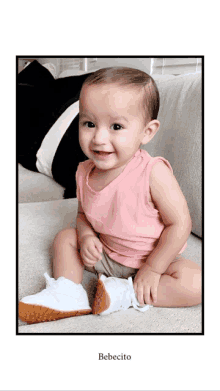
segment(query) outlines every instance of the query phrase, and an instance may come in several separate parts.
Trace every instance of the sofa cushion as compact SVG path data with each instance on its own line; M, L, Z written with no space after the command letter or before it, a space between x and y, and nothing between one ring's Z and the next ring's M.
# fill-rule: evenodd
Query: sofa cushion
M17 129L18 151L18 162L24 167L29 170L40 172L49 176L66 189L64 194L65 198L76 197L75 173L79 162L86 160L87 158L82 151L79 145L78 136L78 101L81 88L84 81L89 74L64 78L55 80L48 69L34 60L30 65L18 74L17 99Z
M26 169L22 165L18 164L18 177L19 189L18 187L19 193L19 203L39 202L43 201L58 200L63 198L64 188L57 183L51 178L36 172L31 171Z
M188 203L193 225L192 232L202 237L202 130L201 109L202 105L201 88L201 74L190 74L174 77L166 77L162 78L155 75L154 78L157 84L161 98L160 109L158 119L161 124L158 132L150 143L143 147L153 156L163 156L169 161L173 169L178 182Z

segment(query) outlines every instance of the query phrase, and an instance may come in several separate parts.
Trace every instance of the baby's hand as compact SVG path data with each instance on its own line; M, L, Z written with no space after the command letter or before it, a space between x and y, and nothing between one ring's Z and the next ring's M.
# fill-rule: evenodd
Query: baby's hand
M144 304L145 303L151 305L152 305L157 302L157 291L161 274L158 273L153 271L149 265L145 264L139 269L139 270L136 275L134 281L134 289L136 293L137 298L140 304Z
M83 262L85 266L94 266L98 261L102 259L101 252L102 254L102 244L98 238L96 236L92 235L86 235L82 240L80 252Z

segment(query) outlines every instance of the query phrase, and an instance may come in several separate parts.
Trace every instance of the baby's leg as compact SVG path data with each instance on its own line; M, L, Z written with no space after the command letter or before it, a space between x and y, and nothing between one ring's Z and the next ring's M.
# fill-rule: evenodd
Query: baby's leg
M45 272L45 276L47 281L45 289L36 294L24 297L19 303L19 316L21 320L30 323L35 323L49 321L91 313L91 308L89 304L87 293L81 284L84 267L78 251L76 230L72 228L59 232L55 238L53 246L53 251L54 255L53 262L54 278L50 278Z
M158 291L158 296L157 303L152 304L157 307L184 307L197 305L201 303L201 270L200 266L195 263L180 256L180 257L175 259L169 266L166 271L161 277L159 284Z
M75 228L69 228L61 231L57 234L54 240L53 247L53 270L54 278L56 279L61 276L62 276L78 284L82 282L84 266L79 253L78 249L79 249L77 241L77 236Z

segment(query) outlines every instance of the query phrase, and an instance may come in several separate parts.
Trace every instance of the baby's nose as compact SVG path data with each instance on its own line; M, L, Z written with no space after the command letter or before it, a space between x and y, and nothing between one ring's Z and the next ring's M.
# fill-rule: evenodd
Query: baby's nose
M106 129L102 128L103 129L98 129L96 130L93 138L93 142L96 144L102 144L107 142L108 140L108 131Z

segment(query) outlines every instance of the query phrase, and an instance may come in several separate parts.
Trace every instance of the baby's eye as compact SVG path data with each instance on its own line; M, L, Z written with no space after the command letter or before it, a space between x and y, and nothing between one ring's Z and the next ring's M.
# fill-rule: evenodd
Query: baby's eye
M90 122L92 121L88 121L83 124L83 125L90 128L95 127L94 123Z
M121 130L122 128L122 126L121 125L116 123L117 124L114 124L110 127L114 129L112 130Z

